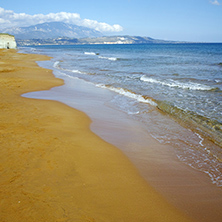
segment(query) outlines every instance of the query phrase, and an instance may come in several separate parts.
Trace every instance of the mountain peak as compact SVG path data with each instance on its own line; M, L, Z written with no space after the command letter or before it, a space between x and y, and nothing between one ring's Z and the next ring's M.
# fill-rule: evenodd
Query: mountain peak
M71 24L62 22L45 22L47 23L43 23L26 27L19 27L1 30L2 32L6 32L15 36L16 39L42 39L55 38L62 37L77 38L94 37L98 37L103 36L103 34L93 29L92 29L85 27Z

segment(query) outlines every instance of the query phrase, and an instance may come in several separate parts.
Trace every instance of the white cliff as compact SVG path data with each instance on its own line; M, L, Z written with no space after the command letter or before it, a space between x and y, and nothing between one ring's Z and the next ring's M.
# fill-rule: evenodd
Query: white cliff
M0 33L0 48L11 49L15 49L17 46L14 36L4 33Z

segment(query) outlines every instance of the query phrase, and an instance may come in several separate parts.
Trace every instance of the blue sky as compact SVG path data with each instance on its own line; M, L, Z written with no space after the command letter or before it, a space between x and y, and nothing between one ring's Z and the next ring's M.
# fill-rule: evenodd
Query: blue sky
M169 40L215 42L222 42L222 0L113 0L109 1L105 0L40 0L1 0L0 5L0 27L8 27L17 25L24 26L40 22L48 21L59 20L89 27L94 28L108 35L133 35L148 36L154 38Z

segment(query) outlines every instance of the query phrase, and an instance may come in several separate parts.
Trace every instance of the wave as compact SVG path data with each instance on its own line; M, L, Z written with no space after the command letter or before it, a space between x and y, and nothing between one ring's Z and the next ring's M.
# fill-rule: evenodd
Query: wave
M65 69L65 71L72 72L73 73L86 74L87 74L87 73L77 70L71 70Z
M113 61L115 61L119 59L114 57L109 57L99 56L100 59L105 59Z
M161 81L153 78L148 77L144 75L144 76L141 77L140 80L146 82L158 84L170 87L174 87L179 88L191 90L199 90L208 91L215 90L218 88L213 88L209 86L198 83L191 82L183 83L178 81L172 80Z
M60 74L69 78L74 79L80 79L78 77L72 76L65 73L64 72L60 72Z
M53 67L56 68L60 68L60 64L59 66L60 61L56 61L55 63L54 61Z
M121 88L117 88L115 87L102 84L96 84L96 86L101 88L108 89L111 91L113 91L121 95L123 95L129 98L131 98L137 100L139 102L145 103L149 104L153 106L157 106L157 105L152 99L142 95L138 94L135 93L125 89Z
M99 56L97 57L101 59L105 59L113 61L115 61L119 59L115 57L107 57L103 56ZM94 56L99 55L99 53L91 52L84 52L85 55L93 55Z
M56 61L55 63L54 61L53 67L58 69L64 71L75 73L82 74L87 74L87 73L82 71L76 70L71 70L63 68L59 65L61 61Z
M221 83L222 81L222 80L218 79L213 80L217 83Z
M99 53L91 52L84 52L85 55L99 55Z

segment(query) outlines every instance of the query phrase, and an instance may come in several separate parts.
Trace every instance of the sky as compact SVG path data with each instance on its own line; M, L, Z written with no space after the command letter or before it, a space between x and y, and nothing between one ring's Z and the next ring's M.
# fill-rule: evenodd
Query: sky
M157 39L181 41L204 42L222 42L222 0L37 0L0 0L0 29L7 27L18 26L22 27L50 21L61 21L96 29L106 35L131 35L146 36Z

